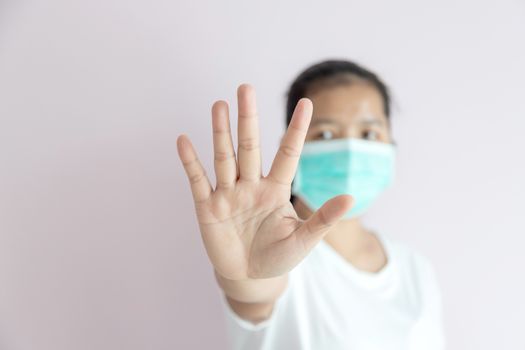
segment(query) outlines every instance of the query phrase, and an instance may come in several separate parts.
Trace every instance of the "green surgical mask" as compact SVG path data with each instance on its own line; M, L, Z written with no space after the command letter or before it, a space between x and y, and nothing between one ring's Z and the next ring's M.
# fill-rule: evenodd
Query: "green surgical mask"
M343 138L341 139L311 141L305 143L300 157L296 175L292 185L292 194L300 198L314 211L318 209L328 200L340 194L348 194L353 196L354 200L353 207L347 212L343 218L349 219L363 214L380 194L390 185L394 177L395 159L395 148L393 144L353 138Z

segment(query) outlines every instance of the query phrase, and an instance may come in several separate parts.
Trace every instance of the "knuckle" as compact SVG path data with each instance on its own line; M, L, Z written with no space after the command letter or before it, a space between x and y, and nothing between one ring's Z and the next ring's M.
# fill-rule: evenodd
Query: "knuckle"
M250 151L255 150L259 148L259 145L257 139L253 137L249 137L251 138L245 138L241 140L239 140L239 147L247 151Z
M279 149L279 151L283 154L288 157L297 158L300 156L300 152L295 148L287 145L281 145Z
M230 159L234 157L233 153L225 151L216 151L214 154L214 159L217 161L225 161Z
M195 158L192 159L187 161L183 161L183 166L187 169L191 167L192 166L197 163L197 159Z
M195 184L204 179L205 175L205 173L203 172L199 172L199 173L191 175L189 178L189 180L191 184Z
M227 136L231 134L231 133L230 129L223 130L219 130L215 129L213 131L214 136L219 137Z
M258 114L256 113L243 113L238 115L239 117L239 119L250 119L257 118L258 116Z

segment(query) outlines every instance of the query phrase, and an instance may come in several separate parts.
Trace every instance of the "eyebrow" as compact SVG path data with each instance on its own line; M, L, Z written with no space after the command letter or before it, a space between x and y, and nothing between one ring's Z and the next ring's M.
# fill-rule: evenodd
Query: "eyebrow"
M385 123L383 120L374 118L375 119L367 119L359 120L358 122L359 124L370 125L385 125ZM323 124L335 124L339 125L340 123L332 119L326 118L316 118L316 119L312 124L312 125Z

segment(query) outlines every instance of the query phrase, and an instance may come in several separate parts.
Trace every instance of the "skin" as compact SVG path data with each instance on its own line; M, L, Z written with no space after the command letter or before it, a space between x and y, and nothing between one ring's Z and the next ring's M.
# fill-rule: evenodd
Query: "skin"
M364 82L355 82L350 85L342 85L317 90L299 101L267 176L262 175L258 120L255 91L250 84L242 84L237 88L238 111L238 142L236 155L232 142L227 101L218 100L212 105L212 121L216 185L212 186L189 138L183 134L177 138L178 153L189 180L200 230L207 254L214 268L216 279L232 309L242 318L257 323L267 319L271 314L275 302L286 288L289 272L323 239L348 261L358 268L368 271L379 271L386 263L386 257L382 246L373 233L363 227L358 219L340 220L351 207L354 199L348 195L339 195L329 200L314 213L299 199L293 206L289 201L291 186L303 144L320 137L372 137L381 142L390 142L390 135L386 117L383 113L381 95L373 88Z
M391 134L388 119L384 112L382 97L374 86L366 82L357 81L350 84L340 85L330 88L319 89L313 94L308 95L314 106L312 120L306 138L306 142L316 140L344 138L358 138L377 142L392 143ZM378 272L387 264L385 251L374 233L364 227L360 218L342 220L335 225L323 239L348 261L359 269L370 272ZM307 218L313 213L299 197L294 202L294 207L300 218Z

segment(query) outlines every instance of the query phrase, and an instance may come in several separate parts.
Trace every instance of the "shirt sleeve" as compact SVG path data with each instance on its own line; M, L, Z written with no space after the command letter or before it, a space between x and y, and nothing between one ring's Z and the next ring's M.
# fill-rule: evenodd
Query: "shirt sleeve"
M281 295L276 301L269 317L261 322L257 323L241 318L231 307L227 300L225 295L221 291L220 299L225 319L227 335L229 342L229 349L234 350L260 350L265 349L269 334L274 326L286 300L289 293L290 286L290 281Z

